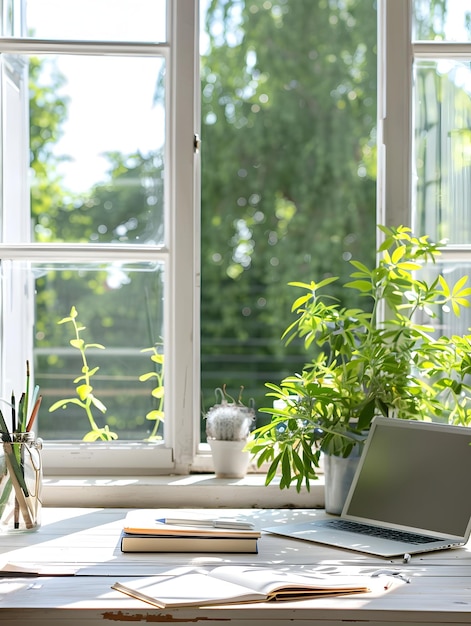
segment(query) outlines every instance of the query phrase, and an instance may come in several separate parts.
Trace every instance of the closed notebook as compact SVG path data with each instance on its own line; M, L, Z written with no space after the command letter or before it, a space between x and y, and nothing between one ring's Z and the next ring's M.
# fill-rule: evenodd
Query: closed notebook
M239 603L285 601L299 600L326 596L368 592L380 587L384 591L390 586L379 580L367 576L348 576L300 575L284 571L253 566L230 565L217 567L208 572L193 572L167 577L148 577L130 581L125 584L115 583L111 588L160 608L191 606L207 606Z
M223 535L213 536L208 535L202 536L193 536L188 534L180 536L174 535L163 535L128 533L122 531L120 542L122 552L182 552L221 553L258 553L257 538L253 537L227 537Z

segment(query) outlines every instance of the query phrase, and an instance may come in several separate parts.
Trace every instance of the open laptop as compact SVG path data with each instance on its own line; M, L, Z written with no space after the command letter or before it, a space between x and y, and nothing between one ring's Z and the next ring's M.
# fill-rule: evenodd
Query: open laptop
M263 530L279 535L321 543L385 557L424 552L462 546L468 541L471 531L471 499L466 486L471 474L471 428L411 420L377 417L373 421L360 461L340 517L333 517L267 528Z

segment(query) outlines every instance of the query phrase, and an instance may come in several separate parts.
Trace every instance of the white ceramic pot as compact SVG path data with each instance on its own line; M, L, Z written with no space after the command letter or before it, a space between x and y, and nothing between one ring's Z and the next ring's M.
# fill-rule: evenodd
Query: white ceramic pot
M246 441L208 440L212 453L215 475L220 478L241 478L246 475L250 458L250 452L242 450L246 446Z

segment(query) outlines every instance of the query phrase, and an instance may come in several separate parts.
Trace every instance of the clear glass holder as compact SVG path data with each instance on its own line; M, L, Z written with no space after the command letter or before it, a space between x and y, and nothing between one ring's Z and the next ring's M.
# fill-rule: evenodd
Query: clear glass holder
M41 500L42 480L42 461L41 457L42 439L35 439L33 432L3 434L3 439L0 443L0 533L36 531L40 524L42 504Z

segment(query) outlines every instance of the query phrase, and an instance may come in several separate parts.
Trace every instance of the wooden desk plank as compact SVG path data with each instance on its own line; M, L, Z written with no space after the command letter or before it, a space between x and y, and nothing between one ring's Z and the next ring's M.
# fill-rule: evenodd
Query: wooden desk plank
M37 533L0 536L0 560L21 564L68 564L79 568L79 576L0 579L0 621L2 625L23 626L31 622L38 626L97 624L122 622L163 623L210 621L211 625L247 626L255 621L260 625L311 624L319 626L335 626L352 620L359 624L395 625L402 624L417 625L471 624L471 554L469 547L415 556L405 565L401 559L388 560L263 533L259 544L259 555L121 554L118 543L119 535L127 509L46 509L42 526ZM117 580L124 582L132 577L156 575L178 565L192 565L211 567L222 563L246 563L293 569L295 571L352 574L368 574L385 567L399 570L410 576L412 582L381 597L372 598L369 594L274 605L245 605L228 608L159 610L112 590L110 585ZM253 519L258 527L323 515L322 511L297 511L248 510L241 512ZM242 513L224 510L225 515Z
M248 624L265 620L273 624L299 623L324 624L337 624L353 621L357 623L390 624L469 624L469 606L451 614L443 605L441 593L452 592L447 601L459 602L462 596L458 590L443 589L440 583L404 587L396 593L372 600L362 596L279 604L275 608L270 605L242 605L230 608L161 610L146 607L141 603L110 590L110 579L103 577L85 577L78 582L75 578L50 578L16 581L0 584L0 590L6 584L15 585L15 590L9 593L19 611L13 607L6 607L2 599L0 613L1 624L27 624L29 616L39 626L55 623L89 624L103 623L105 613L110 621L126 621L170 623L181 621L229 621L233 624ZM455 580L457 585L469 584L469 578ZM427 600L418 611L418 601L425 595ZM80 584L80 599L77 594L77 584Z

